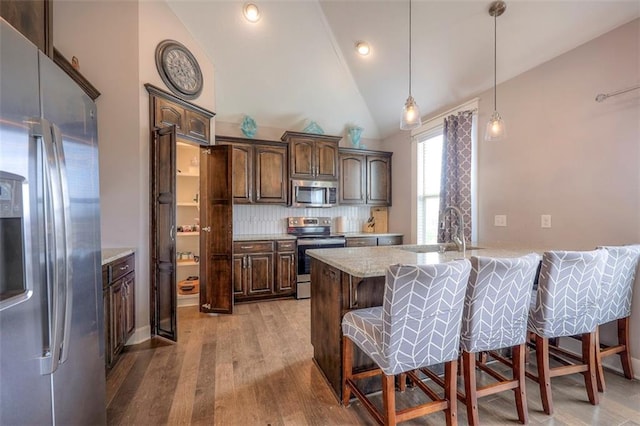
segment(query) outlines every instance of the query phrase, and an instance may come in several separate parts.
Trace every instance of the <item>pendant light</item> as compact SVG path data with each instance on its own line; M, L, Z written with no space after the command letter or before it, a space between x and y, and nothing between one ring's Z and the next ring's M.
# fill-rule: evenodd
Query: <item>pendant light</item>
M412 23L411 4L411 0L409 0L409 95L406 101L402 112L400 126L400 130L412 130L422 125L421 121L420 110L411 93L411 62L412 58L411 41Z
M496 93L497 79L497 17L502 15L506 9L506 5L504 1L498 0L491 3L489 10L489 15L494 17L494 110L488 123L487 123L485 135L485 141L498 141L506 137L506 126L504 121L497 110L497 97Z

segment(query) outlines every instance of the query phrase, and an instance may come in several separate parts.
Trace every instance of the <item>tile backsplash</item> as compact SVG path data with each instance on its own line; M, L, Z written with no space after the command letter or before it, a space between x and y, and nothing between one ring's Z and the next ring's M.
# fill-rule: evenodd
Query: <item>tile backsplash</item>
M304 216L333 217L331 231L335 232L335 218L342 216L346 218L344 232L360 232L370 215L371 206L343 206L328 208L293 208L281 206L257 205L233 205L233 229L234 235L257 234L279 234L286 233L286 218L293 216L299 217Z

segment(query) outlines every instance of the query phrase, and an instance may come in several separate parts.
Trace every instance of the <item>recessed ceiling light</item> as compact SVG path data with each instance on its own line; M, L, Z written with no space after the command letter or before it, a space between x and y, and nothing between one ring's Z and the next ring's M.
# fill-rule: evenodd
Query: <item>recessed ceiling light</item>
M355 44L356 50L360 55L365 56L369 54L370 52L370 47L368 43L363 41L359 41Z
M260 20L260 13L258 8L256 4L250 3L246 3L243 8L243 13L246 19L250 22L254 23Z

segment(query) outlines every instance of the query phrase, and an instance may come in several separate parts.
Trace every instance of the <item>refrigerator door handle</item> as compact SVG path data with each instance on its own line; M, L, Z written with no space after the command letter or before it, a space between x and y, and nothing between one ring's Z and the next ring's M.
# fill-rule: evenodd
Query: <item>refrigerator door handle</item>
M59 179L59 196L61 197L62 215L60 221L62 225L64 241L61 245L64 250L63 256L65 260L62 272L63 277L60 282L64 288L64 322L62 334L62 346L60 352L59 362L63 363L68 359L71 328L73 301L73 289L71 283L71 268L69 255L71 252L71 239L69 232L71 228L70 217L70 210L69 189L66 164L63 147L63 140L61 132L57 125L52 124L53 143L55 148L57 163L57 171Z
M52 133L53 129L48 121L44 119L33 120L31 131L33 137L41 141L43 164L43 186L45 241L46 280L49 303L48 327L49 331L49 347L44 349L44 354L41 360L41 375L49 375L56 371L59 365L65 319L64 311L66 307L66 295L63 283L66 278L65 235L64 223L60 223L63 212L60 178Z

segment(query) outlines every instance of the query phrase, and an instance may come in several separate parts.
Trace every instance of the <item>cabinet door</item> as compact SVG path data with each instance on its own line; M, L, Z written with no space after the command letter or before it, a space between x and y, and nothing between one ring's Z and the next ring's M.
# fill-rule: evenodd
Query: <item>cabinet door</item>
M377 237L350 237L346 239L346 247L362 247L377 246Z
M315 165L314 160L315 142L313 139L303 138L292 138L289 146L290 154L290 159L291 169L290 178L310 178L314 177L314 169Z
M112 361L111 332L112 334L111 325L110 296L110 291L108 287L103 287L103 303L104 325L104 334L105 356L105 364L107 367L111 367Z
M177 134L181 135L185 135L185 110L172 102L161 98L154 98L155 106L155 126L160 127L168 127L175 125Z
M112 361L121 351L124 345L124 300L122 280L118 280L109 287L109 309L111 338L110 345L111 352L109 356Z
M185 135L209 144L210 142L210 120L206 117L193 111L185 110L186 120L185 119L186 128Z
M366 200L365 194L366 188L366 156L357 154L347 154L341 153L339 157L340 171L339 200L339 204L365 204Z
M247 288L249 296L264 295L268 295L273 294L274 287L273 286L274 270L273 253L269 253L267 254L255 254L247 255L248 286Z
M255 199L257 203L264 203L287 204L287 152L286 147L275 146L259 145L255 147L255 170L256 174L255 179L255 189L256 187Z
M244 284L245 280L245 272L244 268L245 262L245 255L241 254L237 254L233 256L233 290L234 296L242 296L246 293Z
M276 294L294 294L296 287L296 275L295 252L279 252L277 255L276 278Z
M338 176L338 142L320 141L316 141L315 156L315 176L320 179L329 180L336 180Z
M124 312L124 344L135 331L135 273L129 273L123 280L123 286L124 304L123 308Z
M381 156L367 156L367 204L374 205L380 205L391 206L391 156L379 155Z
M52 0L38 0L34 1L14 0L2 0L0 3L0 15L48 56L53 57L53 52L52 13Z
M235 143L232 144L233 182L233 202L236 204L248 204L253 202L253 163L254 149L253 145ZM222 142L223 145L228 143Z

